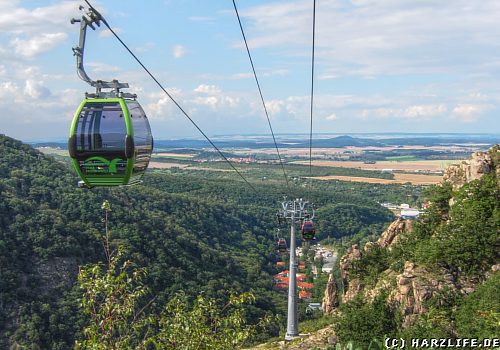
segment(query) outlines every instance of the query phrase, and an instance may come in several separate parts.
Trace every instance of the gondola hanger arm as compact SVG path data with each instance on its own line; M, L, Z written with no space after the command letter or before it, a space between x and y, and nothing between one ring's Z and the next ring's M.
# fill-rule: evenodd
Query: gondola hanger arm
M95 26L100 27L101 22L106 23L106 22L102 15L93 7L90 7L79 20L75 18L71 19L71 24L80 23L80 33L78 46L72 48L73 52L76 57L77 69L77 73L80 78L96 89L96 93L98 96L102 88L114 89L118 95L120 89L129 87L129 83L121 83L116 80L109 81L95 80L91 79L85 71L84 62L84 56L86 39L87 27L89 27L93 30L97 30ZM81 6L78 8L82 11L85 11L85 7Z

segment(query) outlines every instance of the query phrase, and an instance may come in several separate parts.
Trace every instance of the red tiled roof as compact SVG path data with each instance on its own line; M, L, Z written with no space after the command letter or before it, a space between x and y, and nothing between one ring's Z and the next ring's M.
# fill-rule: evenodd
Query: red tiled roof
M302 290L300 291L299 292L299 298L302 299L310 299L312 298L312 294L311 292L307 292L307 291Z
M296 275L297 281L302 281L306 279L306 275L304 274L298 274Z
M299 288L308 289L312 289L314 288L314 284L313 283L303 282L298 282L298 284L297 284Z

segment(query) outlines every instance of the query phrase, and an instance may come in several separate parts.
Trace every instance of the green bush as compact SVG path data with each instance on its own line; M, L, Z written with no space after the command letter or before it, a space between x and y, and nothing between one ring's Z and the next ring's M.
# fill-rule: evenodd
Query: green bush
M458 337L466 338L496 338L500 333L500 300L498 296L500 289L500 273L496 272L493 276L481 285L472 293L463 299L456 313L456 325Z
M372 339L384 339L395 334L397 327L393 310L387 304L386 295L380 295L374 299L372 303L366 302L360 294L351 301L341 306L339 315L334 318L334 329L336 334L341 342L345 342L352 341L356 346L360 346L364 349L369 347Z

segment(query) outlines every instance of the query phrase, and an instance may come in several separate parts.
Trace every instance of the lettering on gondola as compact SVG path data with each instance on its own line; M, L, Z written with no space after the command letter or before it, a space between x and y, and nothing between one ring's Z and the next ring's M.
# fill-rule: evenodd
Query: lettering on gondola
M91 157L80 163L81 169L87 174L98 174L96 173L105 174L117 174L118 162L124 162L126 161L120 158L116 158L110 161L102 157L96 156Z

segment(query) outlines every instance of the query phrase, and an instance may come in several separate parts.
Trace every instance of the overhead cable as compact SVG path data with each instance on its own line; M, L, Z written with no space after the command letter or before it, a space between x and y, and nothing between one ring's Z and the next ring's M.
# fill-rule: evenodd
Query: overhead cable
M259 82L254 65L247 41L242 24L236 4L235 0L233 0L233 3L235 11L241 31L245 44L247 52L251 65L254 76L259 92L261 100L272 136L276 150L286 183L286 186L289 187L289 182L279 150L268 112L267 109Z
M221 151L203 131L197 124L180 105L173 97L163 86L156 78L146 67L141 61L130 49L121 39L102 16L101 17L102 21L108 29L122 45L132 56L147 73L167 96L168 96L184 115L196 128L205 138L219 154L231 167L245 182L249 186L251 187L253 191L258 192L255 188L227 158ZM85 0L88 6L95 11L95 8L90 4L88 0Z
M310 126L309 159L309 171L311 179L312 184L312 146L313 124L313 109L314 87L314 77L315 55L315 20L316 4L316 0L313 0L313 9L312 32L312 51L311 74L311 82L310 115Z

